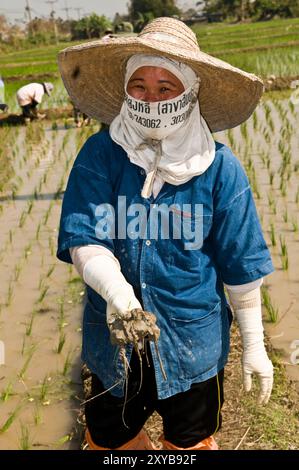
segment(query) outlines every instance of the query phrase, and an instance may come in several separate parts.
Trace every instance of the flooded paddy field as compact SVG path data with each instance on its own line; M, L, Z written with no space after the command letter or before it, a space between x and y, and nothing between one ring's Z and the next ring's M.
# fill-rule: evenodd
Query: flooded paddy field
M89 134L95 132L97 128L75 129L53 126L49 123L33 123L27 126L0 128L2 155L9 156L1 175L2 187L0 201L0 258L1 262L0 277L0 338L5 354L0 367L0 449L19 449L34 448L39 449L78 448L76 422L81 400L80 359L82 303L84 295L84 288L74 268L56 260L57 233L63 193L69 172L77 151ZM7 178L4 170L9 170Z

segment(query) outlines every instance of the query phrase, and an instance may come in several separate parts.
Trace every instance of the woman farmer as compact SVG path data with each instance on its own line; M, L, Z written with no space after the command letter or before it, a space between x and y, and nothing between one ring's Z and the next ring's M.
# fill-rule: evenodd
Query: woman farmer
M99 41L65 49L58 55L61 74L72 100L88 115L110 124L110 129L90 137L79 153L70 175L63 203L59 237L58 258L67 262L73 262L87 285L87 301L84 312L82 357L92 371L92 394L95 398L86 403L87 440L90 449L154 449L142 426L155 409L163 418L163 449L213 450L218 448L213 436L220 427L223 398L223 377L229 349L229 332L231 313L224 291L226 287L241 333L243 348L243 373L245 390L251 389L251 374L257 374L260 382L259 403L266 403L270 397L273 379L273 367L264 347L260 292L263 277L274 270L262 232L248 180L241 165L228 147L214 141L211 133L236 126L248 118L256 106L263 90L262 82L254 75L246 73L200 51L194 33L183 23L173 18L158 18L147 25L137 37L117 38L105 43ZM136 320L133 340L129 341L125 323L141 310L153 313L157 323ZM125 354L122 358L118 355L120 345ZM148 341L144 347L143 338L157 341ZM124 357L129 367L123 366Z

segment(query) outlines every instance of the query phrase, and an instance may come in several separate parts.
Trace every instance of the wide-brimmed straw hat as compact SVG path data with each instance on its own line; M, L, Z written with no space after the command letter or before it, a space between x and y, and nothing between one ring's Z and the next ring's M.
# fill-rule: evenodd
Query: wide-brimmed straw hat
M52 90L53 92L54 85L52 83L48 82L44 82L43 84L46 92L50 97Z
M124 99L124 78L126 63L130 56L139 53L168 57L187 64L197 73L201 80L199 95L200 111L213 132L235 127L247 119L255 108L263 92L263 81L256 76L241 70L223 61L201 51L198 45L196 37L192 30L181 21L173 18L163 17L154 20L145 26L138 35L129 37L117 37L104 41L98 40L66 48L59 53L58 60L61 75L65 86L72 100L78 108L89 116L97 119L102 122L109 124L119 112Z

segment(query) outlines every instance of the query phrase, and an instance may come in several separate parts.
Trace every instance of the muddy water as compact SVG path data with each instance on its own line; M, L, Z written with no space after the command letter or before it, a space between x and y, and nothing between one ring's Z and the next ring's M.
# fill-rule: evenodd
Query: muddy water
M258 190L260 197L256 199L257 208L260 215L265 237L271 252L275 268L275 272L264 279L264 285L268 287L273 304L278 310L278 320L274 323L269 321L267 312L264 308L264 325L267 332L275 349L281 353L289 376L299 385L299 230L294 224L299 224L299 204L298 200L299 176L299 104L292 108L289 101L267 102L265 109L265 102L257 108L255 125L252 117L247 123L248 144L246 144L245 132L241 133L240 127L233 130L233 148L237 157L241 160L245 167L248 163L248 155L246 158L246 148L252 159L255 171ZM282 165L282 159L281 150L290 152L291 160L288 170L291 175L285 184L285 195L280 189L281 178L279 173ZM285 241L287 248L289 265L287 270L282 270L282 263L280 237ZM216 134L216 139L229 145L228 132ZM276 246L271 246L270 227L272 222L275 232ZM269 155L270 165L269 170L263 160L264 155ZM273 198L276 210L269 203L269 194ZM272 186L270 182L270 171L274 174ZM267 112L269 117L267 124L266 116ZM289 134L285 132L289 128Z
M83 287L75 271L70 267L58 261L55 256L57 232L61 207L62 193L56 194L59 189L64 188L76 150L78 129L59 129L54 132L46 127L44 136L40 142L29 141L30 145L24 145L26 134L23 128L16 142L19 150L14 163L18 187L13 201L10 192L2 196L3 211L1 215L0 252L1 263L0 278L0 340L5 344L5 364L0 366L0 426L5 432L0 433L0 449L16 449L29 447L37 449L78 448L77 416L80 405L81 386L80 381L80 354Z

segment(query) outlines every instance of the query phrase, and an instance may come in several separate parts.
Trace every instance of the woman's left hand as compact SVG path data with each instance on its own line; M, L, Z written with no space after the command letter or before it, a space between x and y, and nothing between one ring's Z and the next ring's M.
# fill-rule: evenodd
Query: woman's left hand
M252 386L252 375L257 374L260 386L260 391L258 399L258 404L266 404L269 400L272 391L273 383L273 365L266 352L263 342L260 344L253 344L244 349L242 358L243 370L243 379L244 387L246 392L250 391Z

